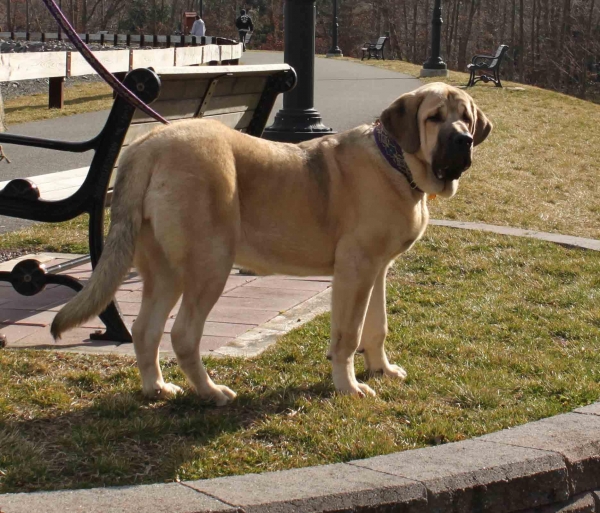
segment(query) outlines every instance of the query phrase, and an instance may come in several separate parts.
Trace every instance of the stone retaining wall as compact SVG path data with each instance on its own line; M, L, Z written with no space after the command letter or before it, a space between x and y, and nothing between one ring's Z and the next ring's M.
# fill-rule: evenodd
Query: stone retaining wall
M387 455L352 462L261 474L255 474L189 482L116 488L0 495L0 512L5 513L68 513L76 510L91 513L131 512L158 513L245 512L249 513L366 512L451 512L600 513L600 402L568 413L466 441Z

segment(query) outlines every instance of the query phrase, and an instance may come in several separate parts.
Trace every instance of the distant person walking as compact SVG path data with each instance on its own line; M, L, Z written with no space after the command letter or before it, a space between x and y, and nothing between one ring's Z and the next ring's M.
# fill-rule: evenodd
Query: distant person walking
M240 12L240 16L236 20L236 28L238 29L240 41L243 43L243 51L247 50L246 49L245 44L247 32L253 32L254 28L252 20L250 16L246 14L246 10L241 8Z
M191 29L190 34L190 35L195 36L198 38L201 37L205 36L205 24L203 20L197 15Z

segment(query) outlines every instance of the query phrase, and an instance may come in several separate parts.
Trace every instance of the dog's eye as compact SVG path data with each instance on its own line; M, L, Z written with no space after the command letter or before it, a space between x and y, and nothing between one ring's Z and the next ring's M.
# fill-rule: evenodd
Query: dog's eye
M471 119L469 115L465 112L462 117L463 121L468 125L472 124L471 123Z
M434 114L430 115L427 119L427 121L435 122L439 122L443 121L442 117L439 111Z

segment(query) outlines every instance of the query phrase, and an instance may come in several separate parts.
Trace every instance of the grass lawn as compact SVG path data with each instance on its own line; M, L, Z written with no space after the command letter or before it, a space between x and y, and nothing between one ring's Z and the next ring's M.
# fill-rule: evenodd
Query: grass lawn
M112 91L108 85L100 82L79 83L64 89L64 109L48 109L48 93L29 96L22 96L5 101L5 107L6 125L10 126L27 122L36 121L77 114L102 110L110 108L113 102Z
M149 402L141 397L139 377L134 360L115 356L84 356L10 350L0 351L0 493L172 481L282 469L348 460L463 439L567 411L600 399L600 260L597 253L531 240L430 226L423 240L397 261L388 278L389 359L404 366L410 376L405 384L363 374L361 357L357 357L357 372L379 395L375 398L359 399L334 395L326 353L330 320L326 314L287 335L274 347L255 359L207 359L207 366L215 381L230 386L240 395L231 405L219 409L198 400L192 393L166 401ZM469 91L497 126L489 139L478 149L473 168L464 178L456 199L431 202L432 217L488 222L600 239L597 173L600 106L529 86L521 91L479 85ZM85 226L78 220L63 225L30 229L2 238L2 246L85 252ZM165 378L184 386L185 382L176 364L166 361ZM408 63L386 62L371 63L414 74L420 69ZM466 83L467 75L451 73L450 83Z
M378 393L378 397L362 399L334 395L328 361L324 358L329 336L329 316L323 316L286 336L258 359L207 360L207 366L216 382L228 385L240 394L232 404L221 409L201 402L191 393L166 401L149 402L141 397L138 373L132 358L70 355L6 350L0 353L0 492L5 492L173 481L290 468L348 460L463 439L570 410L600 398L600 260L596 253L535 241L431 226L423 242L397 262L391 273L388 290L390 333L387 343L393 361L404 364L409 376L405 385L386 378L362 376ZM165 378L184 385L185 380L173 361L165 363ZM361 375L362 361L359 356L357 372Z

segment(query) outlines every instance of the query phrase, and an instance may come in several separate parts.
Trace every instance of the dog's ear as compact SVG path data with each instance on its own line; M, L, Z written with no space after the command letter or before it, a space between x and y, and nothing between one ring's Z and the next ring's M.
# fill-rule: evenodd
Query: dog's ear
M418 118L418 111L423 99L423 95L414 93L407 93L399 98L383 111L380 117L380 120L383 126L389 133L393 135L404 151L408 153L417 153L420 147L420 134Z
M493 127L492 123L489 120L481 110L480 108L475 106L476 112L476 117L475 130L473 136L473 145L476 146L481 143L487 138L491 131Z

